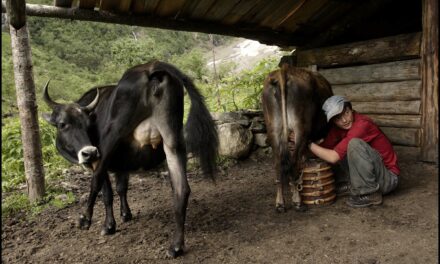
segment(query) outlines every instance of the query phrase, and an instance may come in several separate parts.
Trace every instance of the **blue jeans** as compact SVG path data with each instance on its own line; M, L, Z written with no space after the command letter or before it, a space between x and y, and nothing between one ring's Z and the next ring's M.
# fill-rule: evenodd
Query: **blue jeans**
M366 142L358 138L353 138L349 143L346 158L345 158L339 162L339 168L335 167L336 181L337 183L346 182L350 182L352 195L360 195L369 194L380 190L383 194L387 194L396 188L400 178L386 168L379 153Z

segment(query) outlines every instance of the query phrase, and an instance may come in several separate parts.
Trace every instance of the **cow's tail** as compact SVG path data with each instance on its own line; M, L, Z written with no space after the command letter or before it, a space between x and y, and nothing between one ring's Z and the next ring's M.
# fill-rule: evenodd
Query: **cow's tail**
M195 86L191 79L187 76L182 74L181 78L191 101L191 105L185 129L187 151L198 157L203 174L214 179L215 167L218 150L218 137L216 127L211 115L206 106L203 97Z
M279 80L281 105L282 127L280 143L281 171L281 181L287 185L289 181L289 179L292 174L293 170L293 166L290 152L288 146L288 139L289 135L287 115L287 107L286 100L287 96L286 89L286 76L287 64L284 64L279 71Z

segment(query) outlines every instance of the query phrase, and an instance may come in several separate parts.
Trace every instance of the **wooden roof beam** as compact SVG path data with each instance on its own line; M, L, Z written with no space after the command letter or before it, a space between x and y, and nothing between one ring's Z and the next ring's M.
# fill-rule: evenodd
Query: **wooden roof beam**
M302 39L296 39L284 33L275 31L269 28L266 30L256 30L254 25L227 26L222 24L205 21L187 21L156 17L152 17L147 15L130 15L118 14L102 11L87 10L75 8L63 8L44 5L30 4L26 4L26 14L29 16L46 17L77 20L109 23L129 25L134 25L144 27L151 27L172 30L195 32L224 35L236 37L240 37L257 40L262 43L269 45L288 46L296 46ZM6 12L5 1L2 1L2 13Z

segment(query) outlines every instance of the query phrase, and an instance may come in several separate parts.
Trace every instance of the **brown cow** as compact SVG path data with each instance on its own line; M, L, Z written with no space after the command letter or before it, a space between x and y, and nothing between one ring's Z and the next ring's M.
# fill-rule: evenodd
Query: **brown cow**
M299 178L301 166L307 147L309 141L314 141L322 138L326 135L328 128L325 116L321 109L322 105L327 98L333 95L331 87L327 80L318 73L303 69L283 64L279 70L271 72L265 80L262 98L264 116L267 129L268 141L272 148L276 174L277 191L276 200L276 207L277 211L281 212L285 211L285 206L284 193L287 189L287 185L291 182L293 197L293 202L296 209L301 210L306 209L302 204L296 184L294 184ZM294 131L295 139L295 148L293 152L289 152L288 143L288 136Z

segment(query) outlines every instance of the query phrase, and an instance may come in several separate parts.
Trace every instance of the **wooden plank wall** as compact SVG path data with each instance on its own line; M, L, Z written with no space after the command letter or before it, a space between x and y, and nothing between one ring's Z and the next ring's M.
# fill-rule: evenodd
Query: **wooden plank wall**
M421 85L419 49L420 41L414 45L413 56L408 60L408 52L399 56L398 51L394 51L394 59L390 62L389 53L384 54L383 63L378 56L378 52L371 43L376 42L382 43L385 39L362 42L357 44L373 47L369 52L376 54L373 62L356 65L357 61L354 57L349 63L345 63L346 59L339 53L341 58L338 62L338 47L328 47L324 49L332 53L333 66L329 66L328 62L324 61L325 66L319 64L319 60L314 57L313 64L307 64L307 60L301 59L298 66L306 67L317 70L329 81L332 86L334 93L345 96L352 101L353 108L360 113L366 114L374 120L391 141L398 155L400 160L412 160L419 159L421 147ZM308 50L302 54L299 50L296 58L305 58L304 54L310 54L314 51ZM385 41L391 44L387 47L392 48L393 37L388 37ZM317 50L323 58L327 58L322 50ZM344 52L352 45L348 44L344 46ZM400 39L405 36L396 36ZM415 35L410 35L413 40ZM365 56L361 59L365 62ZM351 46L354 50L356 45ZM417 56L414 55L417 50Z

